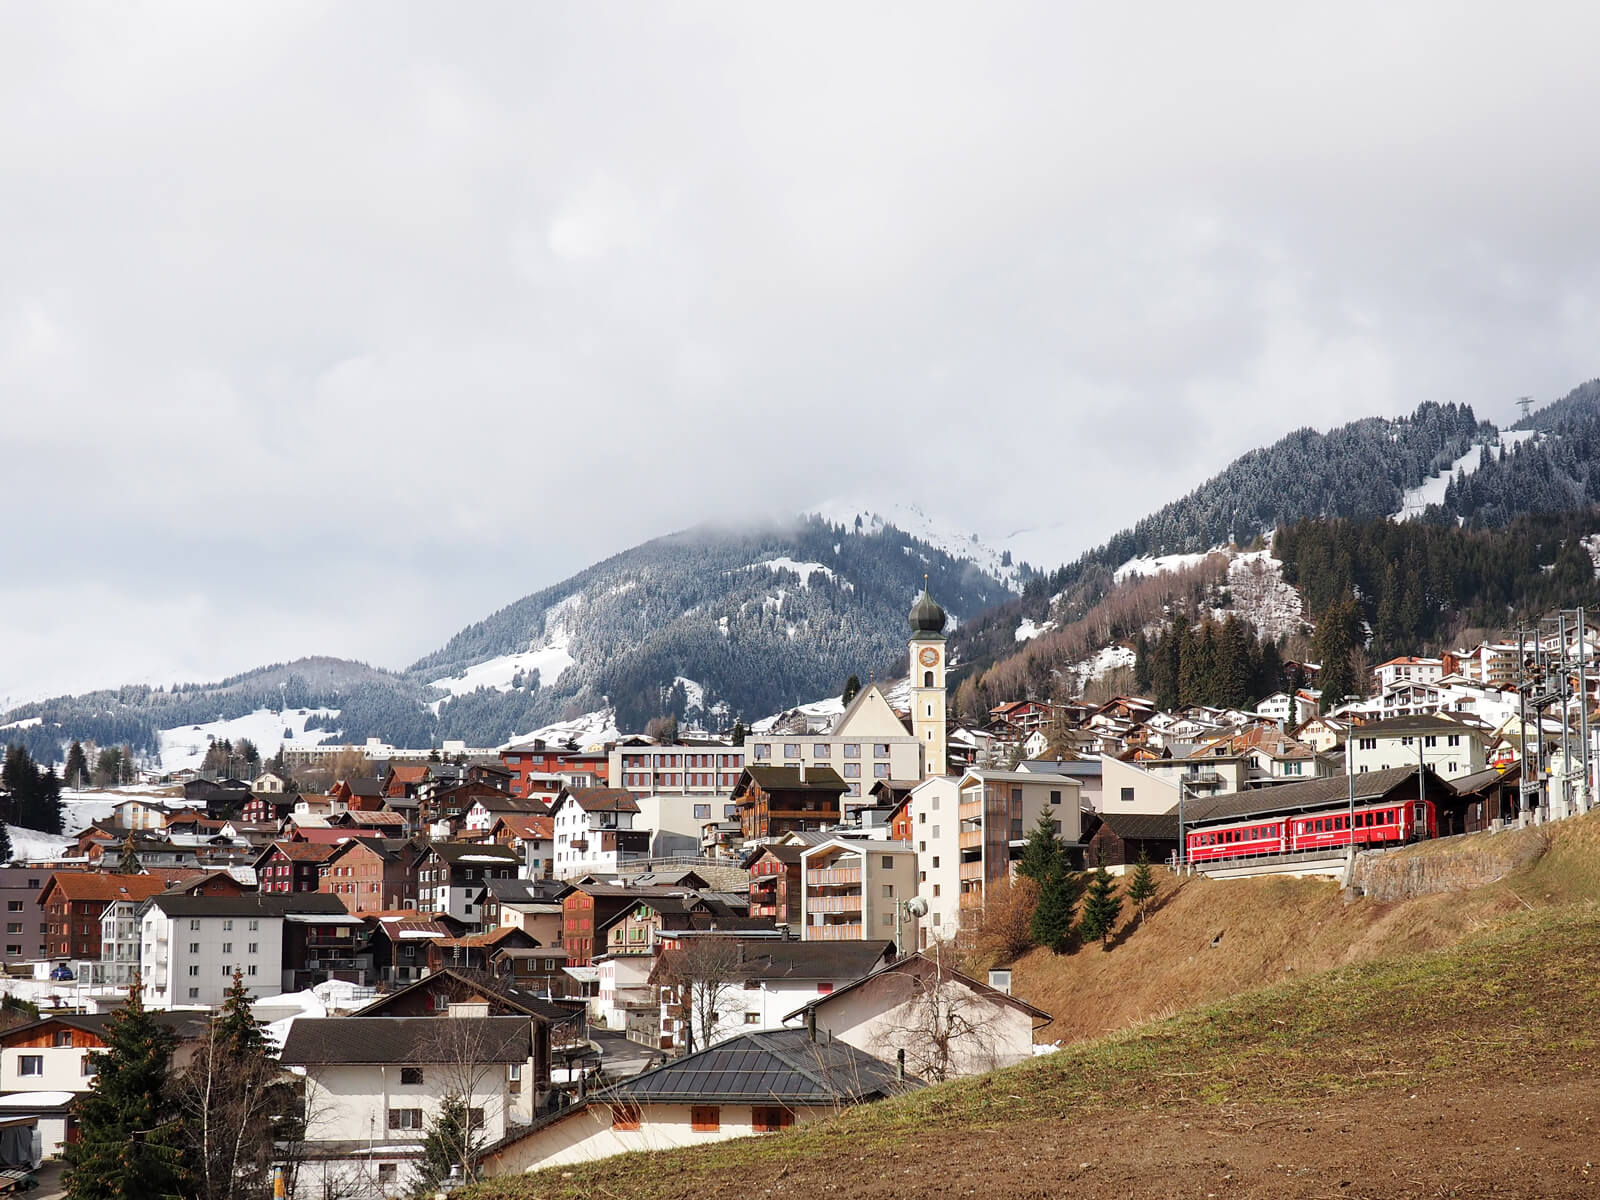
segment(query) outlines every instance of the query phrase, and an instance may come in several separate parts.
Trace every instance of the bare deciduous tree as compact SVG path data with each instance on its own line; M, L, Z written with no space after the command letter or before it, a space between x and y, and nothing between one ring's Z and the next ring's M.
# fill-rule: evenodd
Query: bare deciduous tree
M907 1072L931 1083L984 1072L1004 1065L1004 1004L989 993L972 986L936 954L917 956L893 970L883 972L869 985L886 992L884 1015L870 1027L873 1038L895 1052L905 1050Z
M742 1008L742 984L745 970L741 943L735 938L713 936L684 938L682 948L664 952L651 978L656 984L671 989L667 1010L685 1029L685 1051L690 1052L707 1047L720 1040L719 1034Z

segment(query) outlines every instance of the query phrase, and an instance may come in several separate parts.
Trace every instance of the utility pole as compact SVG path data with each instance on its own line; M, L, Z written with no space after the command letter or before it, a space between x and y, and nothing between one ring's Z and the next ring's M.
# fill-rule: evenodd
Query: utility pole
M1557 616L1558 632L1558 644L1560 652L1558 685L1556 692L1559 698L1562 724L1562 761L1563 765L1562 784L1563 817L1572 815L1571 784L1571 759L1569 733L1570 725L1568 705L1567 632L1565 611Z
M1178 802L1178 866L1180 875L1186 874L1187 862L1185 826L1185 810L1184 806L1186 790L1185 779L1180 775L1178 782L1179 797Z
M1581 606L1576 609L1576 620L1578 644L1578 680L1582 774L1582 782L1579 795L1580 811L1587 812L1590 806L1591 785L1590 737L1588 719L1588 693L1586 673L1587 645L1585 610Z
M1523 634L1519 629L1517 637L1518 656L1519 730L1519 817L1526 816L1528 807L1526 799L1529 794L1530 777L1527 747L1527 705L1526 701L1527 683L1526 659Z

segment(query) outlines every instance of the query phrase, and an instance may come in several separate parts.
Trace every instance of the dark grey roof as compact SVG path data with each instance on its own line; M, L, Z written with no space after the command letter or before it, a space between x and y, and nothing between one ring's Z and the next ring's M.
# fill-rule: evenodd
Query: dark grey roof
M291 914L310 915L347 916L348 910L337 895L306 892L276 895L248 892L237 896L196 896L161 893L151 897L143 907L159 907L168 917L283 917Z
M918 1079L897 1080L894 1067L837 1039L813 1041L805 1029L744 1034L635 1077L597 1095L597 1099L617 1099L636 1103L669 1102L731 1103L750 1102L783 1102L812 1105L870 1100L923 1086Z
M1479 772L1447 781L1458 795L1476 794L1504 780L1513 782L1520 778L1520 767L1515 763L1507 768L1491 767Z
M1281 785L1187 801L1183 807L1187 826L1256 816L1327 808L1349 798L1349 776L1341 775L1292 784ZM1416 767L1399 767L1356 774L1354 790L1356 803L1368 803L1385 798L1394 789L1415 781ZM1438 779L1429 768L1429 778ZM1176 816L1177 808L1169 811Z
M385 995L381 995L355 1014L356 1018L369 1019L381 1016L384 1010L405 996L420 989L436 992L453 978L468 989L489 998L491 1007L535 1017L554 1023L570 1020L580 1010L554 1002L529 990L510 985L491 973L476 969L447 967Z
M885 940L853 941L796 941L767 938L738 938L736 934L729 935L739 946L743 957L736 973L744 980L841 981L856 979L875 969L893 954L893 942ZM666 950L658 960L658 969L665 969L678 952Z
M559 903L563 897L574 889L565 881L549 879L493 879L486 882L486 888L489 894L503 903L536 902Z
M79 1014L46 1014L38 1020L4 1030L0 1038L10 1039L49 1024L57 1024L103 1038L106 1025L115 1013ZM183 1011L153 1011L149 1014L156 1023L170 1028L179 1039L203 1036L210 1018L209 1012Z
M1055 774L1075 778L1099 778L1104 771L1099 758L1070 760L1029 759L1019 762L1018 769L1027 768L1026 773L1044 775Z
M1168 840L1176 842L1178 838L1178 823L1176 811L1163 814L1103 813L1096 814L1102 824L1108 828L1118 837L1125 840Z
M292 1024L279 1060L290 1065L403 1063L410 1065L453 1061L461 1053L451 1048L459 1037L461 1045L471 1047L473 1056L480 1062L520 1063L532 1056L532 1020L525 1016L453 1017L437 1016L419 1017L386 1017L298 1018Z
M827 1007L836 999L868 983L889 979L901 981L903 990L893 1004L899 1004L920 994L918 980L932 980L937 984L943 982L957 982L979 995L987 997L1000 1004L1020 1010L1047 1023L1053 1020L1051 1014L930 958L924 953L918 952L894 962L887 963L842 987L820 996L785 1016L785 1022L795 1020L808 1011Z
M382 797L384 792L384 784L376 778L358 778L346 780L346 784L353 796L368 797Z
M447 863L453 864L465 858L480 859L486 857L492 858L495 862L484 865L518 865L521 861L520 855L508 847L493 843L476 843L434 842L429 848Z
M1393 717L1351 726L1351 735L1359 738L1380 735L1409 734L1417 732L1485 732L1477 719L1465 720L1441 713Z
M843 792L848 789L848 784L833 768L825 766L806 767L802 780L800 768L794 767L747 764L744 769L746 775L767 792L805 790Z

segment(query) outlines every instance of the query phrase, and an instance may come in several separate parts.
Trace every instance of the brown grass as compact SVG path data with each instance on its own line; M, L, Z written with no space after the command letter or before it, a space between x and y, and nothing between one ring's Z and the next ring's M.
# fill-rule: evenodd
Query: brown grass
M1334 881L1275 877L1220 881L1156 871L1160 890L1144 929L1125 918L1110 952L1091 947L1060 957L1035 949L1015 963L1014 991L1056 1018L1036 1035L1044 1042L1078 1042L1262 986L1383 957L1452 946L1525 910L1600 899L1600 816L1600 812L1538 829L1508 832L1478 842L1487 853L1504 854L1510 841L1537 841L1547 846L1541 857L1501 881L1470 891L1386 903L1348 897ZM1399 850L1400 855L1429 855L1468 848L1465 838Z

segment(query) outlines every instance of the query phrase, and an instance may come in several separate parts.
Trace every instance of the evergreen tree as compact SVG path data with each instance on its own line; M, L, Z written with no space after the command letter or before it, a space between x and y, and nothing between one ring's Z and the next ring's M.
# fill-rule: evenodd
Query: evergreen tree
M217 1027L228 1049L236 1055L266 1054L267 1046L263 1023L254 1016L252 1000L243 980L243 973L236 968L233 975L233 980L215 1019Z
M747 735L747 731L745 726L741 720L736 720L730 741L733 746L743 746Z
M84 749L80 741L74 740L69 748L64 771L64 780L67 787L81 789L88 786L90 771Z
M1126 892L1128 900L1137 906L1140 926L1144 921L1147 903L1155 896L1157 889L1152 873L1151 866L1146 853L1142 849L1133 875L1129 882Z
M1077 898L1077 890L1070 875L1065 871L1057 871L1041 885L1037 904L1029 926L1029 934L1035 944L1060 955L1067 949L1073 928L1074 910Z
M9 863L14 855L8 829L3 820L0 820L0 864Z
M1153 685L1152 669L1150 659L1150 646L1146 634L1141 630L1134 639L1135 662L1134 667L1134 687L1142 695L1149 695Z
M1103 948L1109 948L1109 939L1123 901L1117 896L1115 881L1105 867L1102 857L1091 877L1084 897L1078 931L1081 940L1086 943L1092 940L1100 940Z
M1065 857L1064 848L1056 833L1054 821L1048 810L1042 811L1024 846L1016 868L1017 874L1034 880L1043 888L1052 878L1065 871Z
M843 703L848 706L862 688L858 675L852 673L845 682L841 698Z
M142 873L142 865L138 857L132 832L124 839L116 870L118 874L134 875Z
M99 1070L89 1091L81 1096L78 1106L80 1137L64 1149L67 1168L64 1178L67 1200L153 1200L178 1194L182 1180L181 1150L176 1143L178 1128L166 1092L173 1046L172 1030L156 1021L142 1003L142 987L137 974L129 988L127 1003L110 1016L103 1032L106 1048L98 1057Z
M438 1113L429 1125L423 1146L423 1156L415 1169L412 1186L416 1194L432 1195L450 1176L452 1166L460 1164L464 1178L469 1173L471 1164L461 1160L470 1156L476 1140L470 1128L468 1107L462 1098L451 1095L444 1099Z

